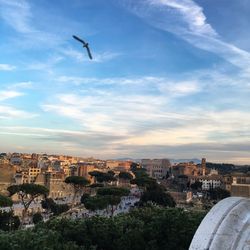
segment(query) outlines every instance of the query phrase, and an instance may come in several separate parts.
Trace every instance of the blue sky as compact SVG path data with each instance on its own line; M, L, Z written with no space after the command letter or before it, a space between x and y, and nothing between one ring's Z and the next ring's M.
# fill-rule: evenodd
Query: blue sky
M71 155L106 158L126 157L143 158L160 157L179 158L206 157L209 161L238 163L242 164L250 163L250 118L249 114L250 98L250 37L248 33L250 20L250 4L248 0L135 0L70 0L51 1L47 0L0 0L0 142L0 151L5 151L61 153ZM90 61L81 45L71 37L74 34L88 41L95 60Z

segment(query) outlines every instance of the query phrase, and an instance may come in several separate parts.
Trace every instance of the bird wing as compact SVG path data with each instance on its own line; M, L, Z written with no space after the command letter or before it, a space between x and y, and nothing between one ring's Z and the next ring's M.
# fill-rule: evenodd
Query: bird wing
M73 34L73 38L84 44L86 44L83 40L74 35Z
M86 47L88 54L89 58L92 59L94 58L92 56L90 50L88 46L86 46Z

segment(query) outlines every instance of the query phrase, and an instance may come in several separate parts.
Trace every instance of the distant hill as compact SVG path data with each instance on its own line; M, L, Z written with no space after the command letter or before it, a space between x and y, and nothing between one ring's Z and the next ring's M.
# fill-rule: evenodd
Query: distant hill
M109 159L107 160L121 161L128 161L137 162L141 162L141 159L126 158L116 158L114 159Z
M191 161L195 163L195 164L199 164L201 163L201 159L193 158L189 159L169 159L172 164L176 163L185 162L191 162ZM115 159L110 159L113 160L126 161L141 162L141 159L125 158L117 158ZM157 159L159 158L154 158ZM160 157L159 159L161 159Z
M170 159L170 161L173 165L175 163L188 162L194 162L196 164L200 164L201 163L201 159L196 158L193 158L189 159Z
M227 174L239 172L240 173L245 173L250 172L250 166L248 165L244 165L238 166L233 164L223 163L215 163L207 162L206 165L207 168L210 169L214 169L218 170L220 174Z

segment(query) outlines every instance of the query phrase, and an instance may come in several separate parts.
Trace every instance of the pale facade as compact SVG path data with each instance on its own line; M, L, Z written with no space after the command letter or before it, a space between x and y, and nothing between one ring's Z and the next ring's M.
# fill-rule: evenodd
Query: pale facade
M190 182L191 184L195 182L196 181L198 181L202 183L202 190L208 190L218 188L223 186L223 180L221 176L198 176L190 179Z
M148 175L153 178L160 179L161 179L166 176L170 169L171 165L169 160L167 159L142 159L141 163L142 167L146 169Z
M233 196L247 197L250 198L250 175L244 175L240 176L234 176L232 177L231 194Z

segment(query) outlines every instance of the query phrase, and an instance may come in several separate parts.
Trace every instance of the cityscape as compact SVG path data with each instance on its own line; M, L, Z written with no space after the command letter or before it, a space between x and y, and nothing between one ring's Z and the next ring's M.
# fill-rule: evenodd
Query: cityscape
M249 44L250 2L246 0L130 0L0 0L0 250L214 250L250 250L250 118L249 114L250 98L250 48Z
M219 201L231 196L250 198L250 166L238 166L231 164L221 164L207 162L205 157L199 160L187 162L177 162L166 158L162 159L143 159L135 161L130 160L102 160L91 157L87 158L59 155L19 153L0 153L0 202L1 208L0 217L1 221L0 226L2 230L16 230L20 228L32 229L42 221L47 222L56 218L62 218L76 221L89 219L97 217L112 218L122 214L129 214L137 210L143 210L146 206L174 207L188 213L197 213L201 216L206 213Z

